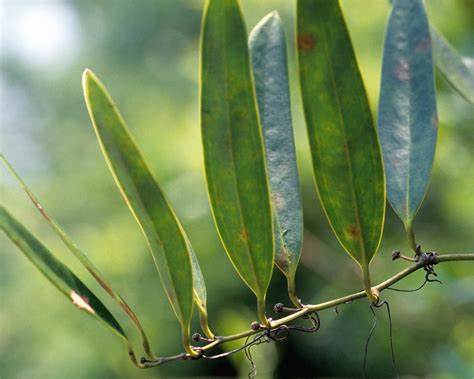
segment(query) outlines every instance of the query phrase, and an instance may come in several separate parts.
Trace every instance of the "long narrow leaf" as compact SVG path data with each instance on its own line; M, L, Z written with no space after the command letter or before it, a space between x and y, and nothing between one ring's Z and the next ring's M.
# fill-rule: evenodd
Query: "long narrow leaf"
M468 65L466 59L460 56L455 50L434 27L431 27L431 36L433 43L433 56L437 67L442 74L455 90L468 101L474 105L474 68Z
M387 180L387 193L391 206L404 223L411 247L416 251L416 244L412 226L413 220L421 204L427 189L436 147L438 120L436 106L431 40L428 20L421 0L396 0L392 8L385 36L380 97L379 104L378 128L381 141Z
M271 196L273 215L275 247L275 263L287 278L289 295L295 306L299 306L299 300L295 290L295 275L301 252L303 229L303 222L302 205L291 117L291 108L289 90L286 45L284 32L280 17L277 12L272 12L261 20L250 33L249 41L257 96L266 154L267 171L271 187Z
M79 278L62 263L34 236L2 206L0 206L0 227L11 240L49 281L60 291L80 310L84 311L91 316L104 324L109 328L117 335L122 338L127 347L130 358L137 367L140 367L137 361L127 336L118 322L106 307L85 285Z
M264 304L273 269L273 235L271 209L265 164L263 140L258 114L251 73L246 31L237 0L209 0L206 5L202 30L201 59L201 121L204 152L205 169L212 212L223 244L230 259L243 280L257 296L259 318L262 323L268 324L265 314Z
M13 167L1 153L0 158L28 196L35 206L36 208L55 232L68 248L88 271L105 290L117 303L125 312L136 326L141 337L144 349L149 358L154 359L156 358L151 351L149 341L137 316L123 298L117 293L113 289L106 279L84 252L82 252L62 228L46 210L14 169Z
M88 110L105 159L120 190L124 199L144 232L166 293L176 315L181 324L183 343L187 352L193 356L197 354L190 346L189 331L193 307L193 274L188 242L181 225L172 209L152 175L130 134L121 115L103 85L90 70L85 70L83 77L84 94Z
M382 234L385 211L385 187L381 153L364 86L342 13L337 1L317 0L297 0L297 40L300 77L304 110L311 150L315 179L322 204L331 225L338 239L347 252L360 264L363 272L365 289L370 299L375 300L370 287L369 264L378 249Z

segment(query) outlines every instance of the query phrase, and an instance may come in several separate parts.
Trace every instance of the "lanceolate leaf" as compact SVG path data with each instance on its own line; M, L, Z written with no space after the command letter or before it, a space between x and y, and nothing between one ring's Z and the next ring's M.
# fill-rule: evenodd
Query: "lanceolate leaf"
M412 222L421 204L427 188L432 166L436 145L438 120L436 106L430 30L424 8L421 0L396 0L392 8L385 37L380 98L379 103L378 129L381 141L387 180L387 190L388 198L393 208L405 225L411 246L416 250L416 244L412 229Z
M469 66L465 58L463 59L454 49L435 28L431 27L431 36L433 43L433 53L436 65L439 70L456 91L472 104L474 104L474 68Z
M297 4L297 40L300 76L303 103L311 150L315 177L320 199L330 223L338 239L347 252L362 266L365 288L369 296L374 299L371 294L368 267L369 263L377 251L381 239L385 210L385 186L381 154L364 86L346 26L338 2L323 0L299 0Z
M83 311L105 324L126 343L129 355L135 365L139 366L126 334L118 322L105 306L84 284L81 280L62 263L53 256L51 252L2 206L0 206L0 227L12 241L49 281L71 301L78 309Z
M287 58L285 37L281 20L277 12L273 12L262 19L252 31L249 40L256 89L264 140L268 175L271 187L271 196L273 215L275 247L275 262L278 268L287 276L289 294L292 301L298 307L299 301L295 291L295 273L300 257L302 243L303 225L302 205L291 117L291 110L288 79Z
M273 238L270 202L266 173L263 142L251 74L246 32L237 0L210 0L207 4L203 21L201 55L201 116L205 169L211 206L216 224L221 238L229 257L243 280L257 296L259 307L259 317L262 322L267 323L264 310L264 299L271 277L273 266Z
M104 87L91 71L85 70L83 77L83 83L85 98L92 122L104 156L115 180L126 202L146 236L153 257L169 300L182 326L184 346L189 354L196 355L189 343L189 331L193 305L193 278L192 267L188 242L183 230L176 216L153 177L142 156L132 138L118 110Z
M38 210L55 232L68 248L96 280L128 315L139 331L144 349L149 358L154 359L156 358L151 351L148 339L137 316L122 297L116 293L106 279L89 259L76 245L61 227L47 212L8 161L1 153L0 158L18 182Z

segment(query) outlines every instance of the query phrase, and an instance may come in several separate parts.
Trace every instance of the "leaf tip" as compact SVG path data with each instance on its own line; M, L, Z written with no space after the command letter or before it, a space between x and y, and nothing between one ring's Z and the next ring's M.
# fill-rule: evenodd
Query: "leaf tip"
M85 68L82 75L82 83L84 91L87 91L89 88L91 82L99 82L99 81L97 77L89 68Z
M267 17L273 19L277 20L281 20L280 14L279 14L278 10L274 10L268 14Z
M249 41L253 41L256 37L262 30L266 28L270 28L281 27L281 18L278 11L274 10L263 17L255 26L250 33L249 37Z
M83 79L89 78L90 77L94 75L92 71L91 69L90 71L90 69L86 67L83 72Z

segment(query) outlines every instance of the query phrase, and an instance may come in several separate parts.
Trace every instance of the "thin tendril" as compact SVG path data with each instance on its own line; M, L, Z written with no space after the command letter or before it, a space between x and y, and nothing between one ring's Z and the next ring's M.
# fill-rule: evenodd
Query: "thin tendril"
M248 374L248 378L251 379L255 378L257 373L257 368L253 360L253 358L251 354L251 346L249 346L245 349L245 353L246 357L250 363L252 368L250 372Z
M268 343L272 341L269 337L268 339L269 333L268 331L264 333L253 339L252 343L248 344L245 349L245 353L246 357L249 361L252 367L251 371L247 374L249 379L254 379L256 376L257 372L257 368L252 356L251 352L251 348L255 345L257 345L263 343Z
M348 300L350 301L347 301L342 304L341 304L334 306L334 311L336 314L337 315L339 314L339 310L338 309L340 305L346 305L352 303L352 300Z
M420 290L425 286L428 281L427 282L426 277L424 281L419 287L418 287L414 289L401 289L389 287L388 287L385 289L390 290L398 292L415 292Z
M400 292L415 292L422 289L428 282L437 282L441 284L443 283L439 280L430 278L430 276L437 276L436 272L435 272L431 269L432 270L427 269L429 270L426 270L425 279L423 283L418 287L414 289L400 289L396 288L388 287L385 289Z
M391 355L393 368L397 378L399 378L398 370L397 369L396 365L394 349L393 340L393 328L391 314L389 303L386 301L381 302L383 303L373 305L377 308L379 308L385 305L386 306L389 322L389 333L390 337Z
M232 350L220 354L210 355L203 354L199 356L204 359L211 360L223 358L243 350L253 369L248 374L248 378L255 378L257 373L257 369L251 353L251 348L255 345L272 342L273 341L284 341L289 335L291 330L307 333L314 333L320 328L320 319L318 313L314 312L302 318L310 320L311 326L309 327L305 327L298 325L282 325L277 328L270 330L266 330L261 333L256 335L250 340L251 336L248 336L245 341L244 345Z
M219 354L210 356L205 354L202 354L202 358L209 360L211 360L223 358L240 351L245 349L250 346L254 344L261 338L263 338L264 334L260 334L251 339L253 340L249 342L250 336L248 337L243 345L235 349Z
M309 314L302 317L304 319L309 319L311 323L311 327L303 327L299 325L293 325L287 326L288 330L293 330L306 333L314 333L318 331L320 327L320 321L319 314L316 312L311 313L313 314Z
M373 324L370 331L366 341L365 348L364 357L362 375L364 379L365 377L367 356L368 354L368 349L369 343L374 331L377 324L377 318L375 312L373 308L373 304L371 304L370 307L371 312L373 313L374 319Z

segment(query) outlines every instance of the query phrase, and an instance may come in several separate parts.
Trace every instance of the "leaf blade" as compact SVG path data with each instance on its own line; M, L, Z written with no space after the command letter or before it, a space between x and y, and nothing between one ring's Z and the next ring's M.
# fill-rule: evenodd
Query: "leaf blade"
M433 56L437 67L442 74L454 89L463 97L472 104L474 104L474 68L470 67L466 62L434 27L431 27L431 36L433 43Z
M339 5L337 1L312 0L297 0L297 35L298 57L303 104L312 156L314 174L320 199L331 226L342 246L361 266L363 271L366 291L370 292L370 281L368 277L368 266L378 249L382 234L385 211L385 186L380 149L365 90L347 29Z
M127 346L130 358L136 366L139 366L127 336L119 323L107 308L79 278L61 262L32 234L2 206L0 206L0 227L11 240L46 278L78 308L99 321L104 324L124 341Z
M426 193L433 162L437 137L437 116L430 30L424 7L421 1L396 0L392 8L386 32L383 57L378 126L387 178L387 196L392 207L404 223L412 248L416 249L412 228L412 223Z
M261 20L250 33L249 42L260 117L264 140L268 177L270 182L272 206L274 222L275 264L287 277L290 297L294 304L298 307L299 301L295 291L295 275L301 252L303 231L303 221L302 204L292 125L287 63L287 54L284 30L278 12L272 12Z
M75 244L69 236L56 221L46 210L6 158L0 153L0 159L5 165L9 171L17 181L34 205L56 234L63 242L66 246L99 284L114 300L124 311L135 325L141 337L143 347L149 358L154 359L156 358L151 350L148 338L137 316L124 299L113 289L111 285L85 253Z
M201 51L201 124L204 153L205 170L211 207L221 240L232 263L243 280L256 295L259 303L259 315L262 322L266 322L263 306L265 296L271 277L273 265L273 236L269 194L265 170L264 150L251 74L246 32L239 6L236 0L222 1L209 0L207 4L203 21Z
M90 70L85 70L83 77L84 94L87 106L102 152L114 179L124 199L142 230L148 243L156 266L169 301L182 327L182 335L184 346L189 354L196 355L189 343L189 330L193 307L193 277L191 261L187 239L180 223L159 186L153 177L112 99L103 85Z

